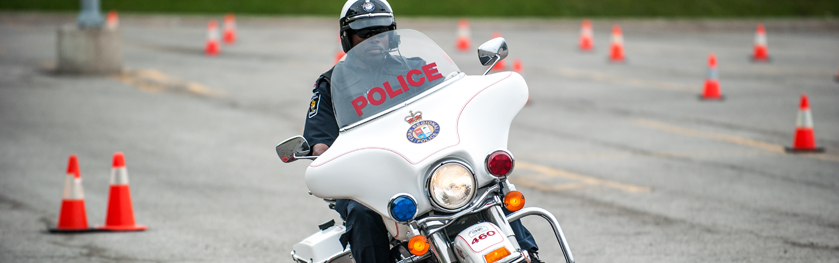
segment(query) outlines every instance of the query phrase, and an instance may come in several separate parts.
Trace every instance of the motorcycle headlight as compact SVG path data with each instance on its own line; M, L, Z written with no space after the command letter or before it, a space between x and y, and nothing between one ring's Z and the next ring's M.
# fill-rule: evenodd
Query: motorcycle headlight
M460 208L469 203L473 197L476 189L476 184L474 176L471 171L463 164L455 162L447 163L440 166L432 173L429 184L429 193L433 202L441 208L451 210Z

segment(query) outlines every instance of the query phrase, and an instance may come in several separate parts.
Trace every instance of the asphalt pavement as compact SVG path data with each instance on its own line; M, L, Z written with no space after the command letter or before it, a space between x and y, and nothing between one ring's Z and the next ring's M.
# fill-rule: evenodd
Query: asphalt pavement
M473 49L463 53L455 48L457 19L397 18L399 27L417 29L438 43L467 75L483 73L473 48L497 32L507 39L510 50L507 65L519 58L530 90L530 101L514 120L508 146L518 162L511 178L527 198L527 206L543 207L558 217L577 262L836 262L839 257L839 87L839 21L834 19L700 20L593 20L595 49L585 53L576 47L580 30L579 19L470 19ZM284 165L273 152L277 142L301 133L312 87L318 75L330 68L339 49L336 19L316 17L238 17L238 42L223 46L219 57L204 56L207 21L223 16L120 15L125 72L106 76L69 76L55 73L57 27L75 21L73 14L0 13L0 262L289 262L292 245L318 230L317 224L339 217L322 200L308 195L303 176L308 160ZM48 234L46 228L57 224L68 155L78 154L90 226L104 224L112 153L125 152L136 221L149 227L145 232L70 234ZM788 154L783 148L792 145L801 94L809 95L817 144L827 150L818 154ZM538 218L524 218L525 225L536 235L543 260L560 263L563 257L546 223ZM700 101L709 52L717 55L723 101ZM749 61L757 23L766 24L770 63L756 63ZM625 64L607 61L611 25L621 25L627 58Z

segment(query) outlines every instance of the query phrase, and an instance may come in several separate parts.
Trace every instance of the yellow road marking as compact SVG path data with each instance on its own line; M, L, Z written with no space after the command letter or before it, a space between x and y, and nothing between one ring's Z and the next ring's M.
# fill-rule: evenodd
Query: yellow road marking
M636 119L635 123L641 126L649 128L682 135L721 141L757 148L775 153L786 154L784 146L763 142L741 137L730 135L708 132L700 131L668 124L651 120L641 119ZM839 156L822 153L814 153L812 154L800 154L801 156L829 161L839 162Z
M797 153L800 155L806 157L823 160L828 161L839 162L839 156L835 155L828 154L822 153Z
M757 141L751 139L735 136L716 133L706 132L681 127L645 119L638 119L634 121L639 125L645 127L659 130L682 135L709 139L728 142L761 149L778 153L784 153L784 146Z
M677 157L716 157L725 156L729 157L756 156L764 156L774 154L756 150L748 149L747 150L731 151L721 151L717 150L707 151L678 151L658 152L649 154L645 154L622 151L588 152L575 153L567 152L542 152L520 153L515 156L519 158L534 160L534 159L543 160L566 160L589 159L626 159L635 157L652 155L656 156Z
M224 97L224 92L212 89L196 82L183 80L173 77L155 69L143 69L139 70L128 70L113 77L124 84L134 86L140 89L148 92L173 91L178 91L190 93L197 95L209 97Z
M650 88L673 91L696 93L698 94L701 89L701 82L695 86L663 81L654 81L636 78L608 74L599 72L583 71L566 68L559 68L553 71L559 75L568 78L584 79L621 85L625 85L642 88Z
M780 75L786 75L804 77L827 77L832 76L835 72L823 69L807 68L795 68L779 67L765 64L761 65L754 65L739 64L733 65L726 66L726 71L732 71L738 73L763 74L769 74L777 76Z
M630 193L640 193L651 192L652 188L639 186L591 177L540 165L526 162L516 162L516 168L537 172L541 176L546 177L561 178L575 181L576 183L569 184L549 185L541 184L525 178L515 177L510 178L516 183L521 183L524 185L547 191L559 191L579 188L585 185L594 186L600 186L612 188L624 191Z
M640 88L646 88L693 93L701 93L702 84L700 81L695 85L688 85L679 83L663 81L658 81L615 75L592 71L584 71L568 68L556 68L553 72L563 77L577 79L582 79L614 84L621 86L628 86ZM795 76L804 76L817 77L832 76L834 73L825 70L803 69L779 68L781 67L764 66L756 70L752 67L745 68L735 66L733 67L737 71L756 74L775 74L773 75L785 74Z
M222 97L224 93L220 91L214 90L208 87L207 87L195 82L187 82L186 87L187 91L197 94L212 97Z
M510 179L513 183L520 186L524 186L544 191L567 191L581 189L586 186L579 183L567 183L552 185L548 185L541 183L525 178L520 177L516 177Z

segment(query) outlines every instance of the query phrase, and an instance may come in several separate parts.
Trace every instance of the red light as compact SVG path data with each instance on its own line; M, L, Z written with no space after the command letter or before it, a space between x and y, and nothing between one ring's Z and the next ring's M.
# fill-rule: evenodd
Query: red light
M486 164L487 171L491 174L497 177L502 177L508 175L512 171L514 164L513 158L508 152L501 150L494 152L487 157Z

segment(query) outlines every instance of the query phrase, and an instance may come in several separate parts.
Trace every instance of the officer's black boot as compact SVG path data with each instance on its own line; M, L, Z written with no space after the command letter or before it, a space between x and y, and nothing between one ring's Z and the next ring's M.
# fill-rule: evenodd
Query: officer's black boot
M533 263L544 263L539 259L538 255L538 252L535 250L529 250L528 252L530 256L530 262Z

